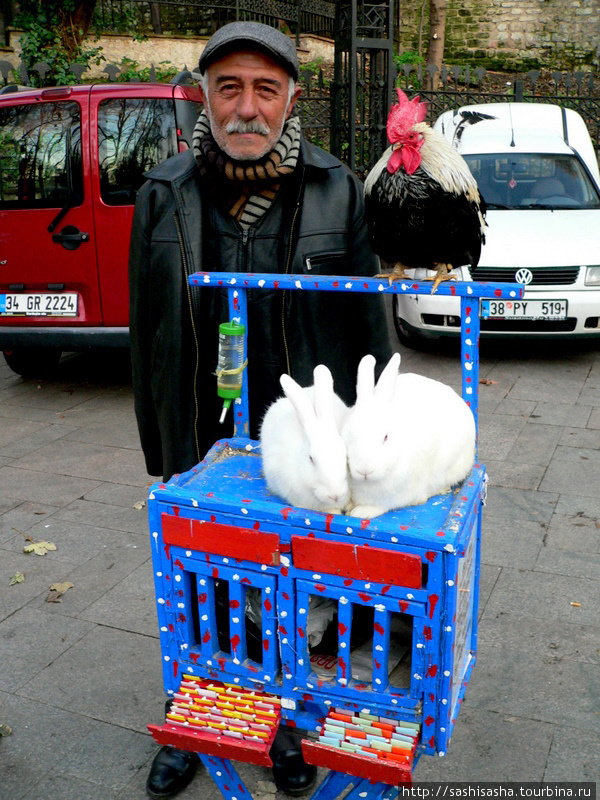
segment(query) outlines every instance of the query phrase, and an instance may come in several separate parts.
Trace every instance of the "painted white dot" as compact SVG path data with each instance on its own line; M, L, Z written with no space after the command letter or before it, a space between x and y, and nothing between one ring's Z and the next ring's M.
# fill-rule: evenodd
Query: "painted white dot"
M288 643L288 639L285 637L283 638L282 639L282 644L286 645Z
M235 285L237 281L236 278L231 278L229 281L230 285ZM234 296L237 297L238 295L238 291L234 292Z
M376 610L380 612L381 612L385 611L385 606L382 604L376 604L375 607Z
M220 777L222 776L222 772L221 771L217 771L216 774L219 778Z
M391 541L395 543L398 542L398 538L394 536L392 536L391 539Z
M149 497L149 499L153 500L154 498L155 500L155 496L154 492L150 492Z
M449 672L451 671L445 670L444 673L443 673L445 677L449 677L451 673Z
M385 287L381 284L379 284L377 288L378 288L378 291L384 291Z
M393 698L392 699L392 704L397 705L398 702L397 699Z
M265 589L264 590L266 594L270 594L271 592L271 587L265 587Z
M449 553L453 553L454 551L454 549L451 544L447 544L444 548L445 551L446 549Z
M340 648L345 648L347 647L347 643L344 641L343 641L339 643Z
M238 581L240 580L240 578L239 574L235 573L233 576L233 580Z
M473 391L472 387L467 387L466 390L466 394L470 395L474 392Z
M440 727L440 732L441 732L445 733L446 731L445 727Z
M157 571L159 572L156 572L156 576L160 578L161 576L162 578L163 574L161 571Z
M471 317L469 316L468 315L465 319L465 321L467 324L471 323Z
M422 676L416 673L412 675L415 680L421 680L422 678Z
M185 642L181 644L181 650L182 648L184 650L188 648L188 643L185 643Z
M247 515L249 513L247 508L242 507L240 510L242 514L246 514Z
M344 678L340 678L338 681L339 684L343 686L347 685L348 680Z
M202 618L201 616L202 621L207 621L208 619L208 615L204 614L206 615L202 615Z
M416 647L420 649L423 648L424 648L425 645L424 644L419 642L419 643L416 644Z
M292 675L290 673L286 673L285 677L287 681L292 679Z
M240 682L240 678L239 677L235 677L234 680L235 683L239 683Z
M175 576L175 580L176 582L180 582L182 579L182 578L181 574L176 574Z
M414 595L411 593L407 593L407 599L412 600L414 599Z
M234 658L233 661L234 664L238 665L240 664L240 660L236 658Z
M353 285L352 282L347 282L344 286L344 288L349 289L351 289Z
M196 499L192 499L192 503L193 507L198 507L198 501Z
M170 660L170 656L166 655L164 657L164 661L169 662Z
M222 563L227 564L229 563L229 559L224 557L222 561Z
M245 446L245 450L249 452L252 451L253 448L252 445L248 444Z
M445 752L444 751L440 751L438 755L440 756L438 757L443 757L445 756Z
M321 578L321 575L319 574L313 574L313 579L318 580L322 579Z
M306 609L304 608L299 608L298 611L299 614L302 615L306 614Z
M310 526L311 525L311 521L309 517L305 518L304 522L306 526Z
M359 792L359 797L363 797L363 798L368 796L368 793L366 792L361 792L360 794Z
M376 651L380 651L379 652L383 651L383 647L380 645L378 645L375 647Z
M205 586L206 584L206 580L202 578L199 582L201 586Z
M375 680L376 685L377 684L381 684L381 679L377 678Z
M465 344L469 346L473 346L471 345L473 344L471 339L467 338L466 340L465 338Z
M346 531L348 534L352 534L353 533L353 529L351 527L347 527L346 530Z
M272 631L269 629L268 628L265 632L266 637L267 636L271 636L272 635Z
M343 595L340 598L340 603L344 606L348 604L348 598Z
M282 555L281 554L280 559L281 564L285 567L289 567L290 565L290 558L287 556Z
M206 665L212 666L212 659L207 659L206 663L208 664Z
M263 564L261 566L261 570L264 571L268 570L267 569L267 565Z
M287 611L283 610L279 612L282 619L283 618L287 617Z
M447 705L448 700L444 698L444 699L441 700L442 705Z
M178 603L177 606L177 608L181 609L185 609L185 604L183 603Z
M161 605L165 604L165 600L162 598L157 598L157 603Z
M265 282L262 278L260 281L259 279L258 285L260 288L264 287L265 283Z
M324 704L330 706L332 703L332 701L328 700L324 700Z
M451 632L452 630L452 626L449 625L445 627L445 631L447 632Z
M467 362L464 364L464 368L468 371L470 371L473 369L473 365L472 362Z
M203 278L203 282L206 284L209 284L210 282L210 277L209 275L205 275Z
M232 621L234 624L238 624L239 622L239 617L232 617Z
M450 579L450 580L447 581L447 585L451 587L454 586L454 581Z
M299 658L297 662L300 666L303 666L304 664L304 659L300 658Z
M295 287L298 289L303 289L301 281L297 280L296 282L295 280Z
M160 632L168 632L168 628L165 626L161 626L160 630L162 631Z
M371 588L371 584L369 583L365 583L364 586L365 589L369 589Z

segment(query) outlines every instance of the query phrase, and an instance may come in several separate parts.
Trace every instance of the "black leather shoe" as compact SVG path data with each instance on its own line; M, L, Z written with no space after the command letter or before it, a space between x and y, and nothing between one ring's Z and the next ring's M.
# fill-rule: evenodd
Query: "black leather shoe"
M188 785L193 778L198 768L199 758L196 753L177 749L170 746L162 746L153 760L146 784L146 791L151 800L165 800L174 796Z
M308 764L304 761L301 749L295 748L278 751L271 754L273 763L273 775L276 786L282 791L293 797L298 797L310 791L316 783L317 771L315 766Z

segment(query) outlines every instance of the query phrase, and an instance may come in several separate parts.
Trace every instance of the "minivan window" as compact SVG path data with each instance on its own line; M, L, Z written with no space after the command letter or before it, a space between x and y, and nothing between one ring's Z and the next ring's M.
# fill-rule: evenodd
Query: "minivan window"
M41 103L34 105L17 105L0 108L0 209L61 208L68 200L73 207L83 202L83 182L81 156L81 118L79 105L74 101Z
M597 190L582 164L575 156L560 154L536 153L465 154L464 158L477 182L488 208L511 209L600 209L600 198Z
M173 102L169 99L133 98L115 98L101 102L98 114L99 163L101 200L108 205L133 204L136 192L144 182L143 173L178 152Z

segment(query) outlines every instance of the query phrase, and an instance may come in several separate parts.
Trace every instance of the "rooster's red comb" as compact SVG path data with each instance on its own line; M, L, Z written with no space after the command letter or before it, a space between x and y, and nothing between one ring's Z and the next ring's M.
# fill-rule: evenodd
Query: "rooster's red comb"
M393 144L400 140L416 123L422 122L425 118L427 110L427 103L421 102L419 96L414 97L410 102L405 93L399 88L397 88L398 104L393 105L390 111L387 122L387 133L389 141Z

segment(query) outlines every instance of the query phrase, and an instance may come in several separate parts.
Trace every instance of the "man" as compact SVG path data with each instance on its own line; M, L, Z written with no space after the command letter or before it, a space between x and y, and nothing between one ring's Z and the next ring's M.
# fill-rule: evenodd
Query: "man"
M234 271L353 275L371 276L379 270L377 260L370 249L363 214L362 186L340 161L302 139L299 118L292 113L301 88L295 86L299 70L294 43L279 31L258 23L237 22L225 26L210 38L200 58L201 93L205 108L196 125L192 149L154 168L138 195L132 231L130 261L130 321L135 409L148 472L166 479L197 464L217 439L232 435L231 419L219 424L221 404L216 392L215 372L219 323L229 319L226 290L188 287L187 276L196 271ZM364 354L373 353L382 367L391 354L382 298L371 295L257 290L248 293L248 376L251 436L256 439L265 408L280 394L279 377L285 371L303 385L312 384L312 370L317 363L327 363L334 376L336 390L349 405L354 401L357 364ZM163 747L154 761L146 788L151 798L170 798L190 782L196 768L197 756ZM303 762L300 751L280 742L271 752L277 786L292 795L304 793L314 784L314 770Z

